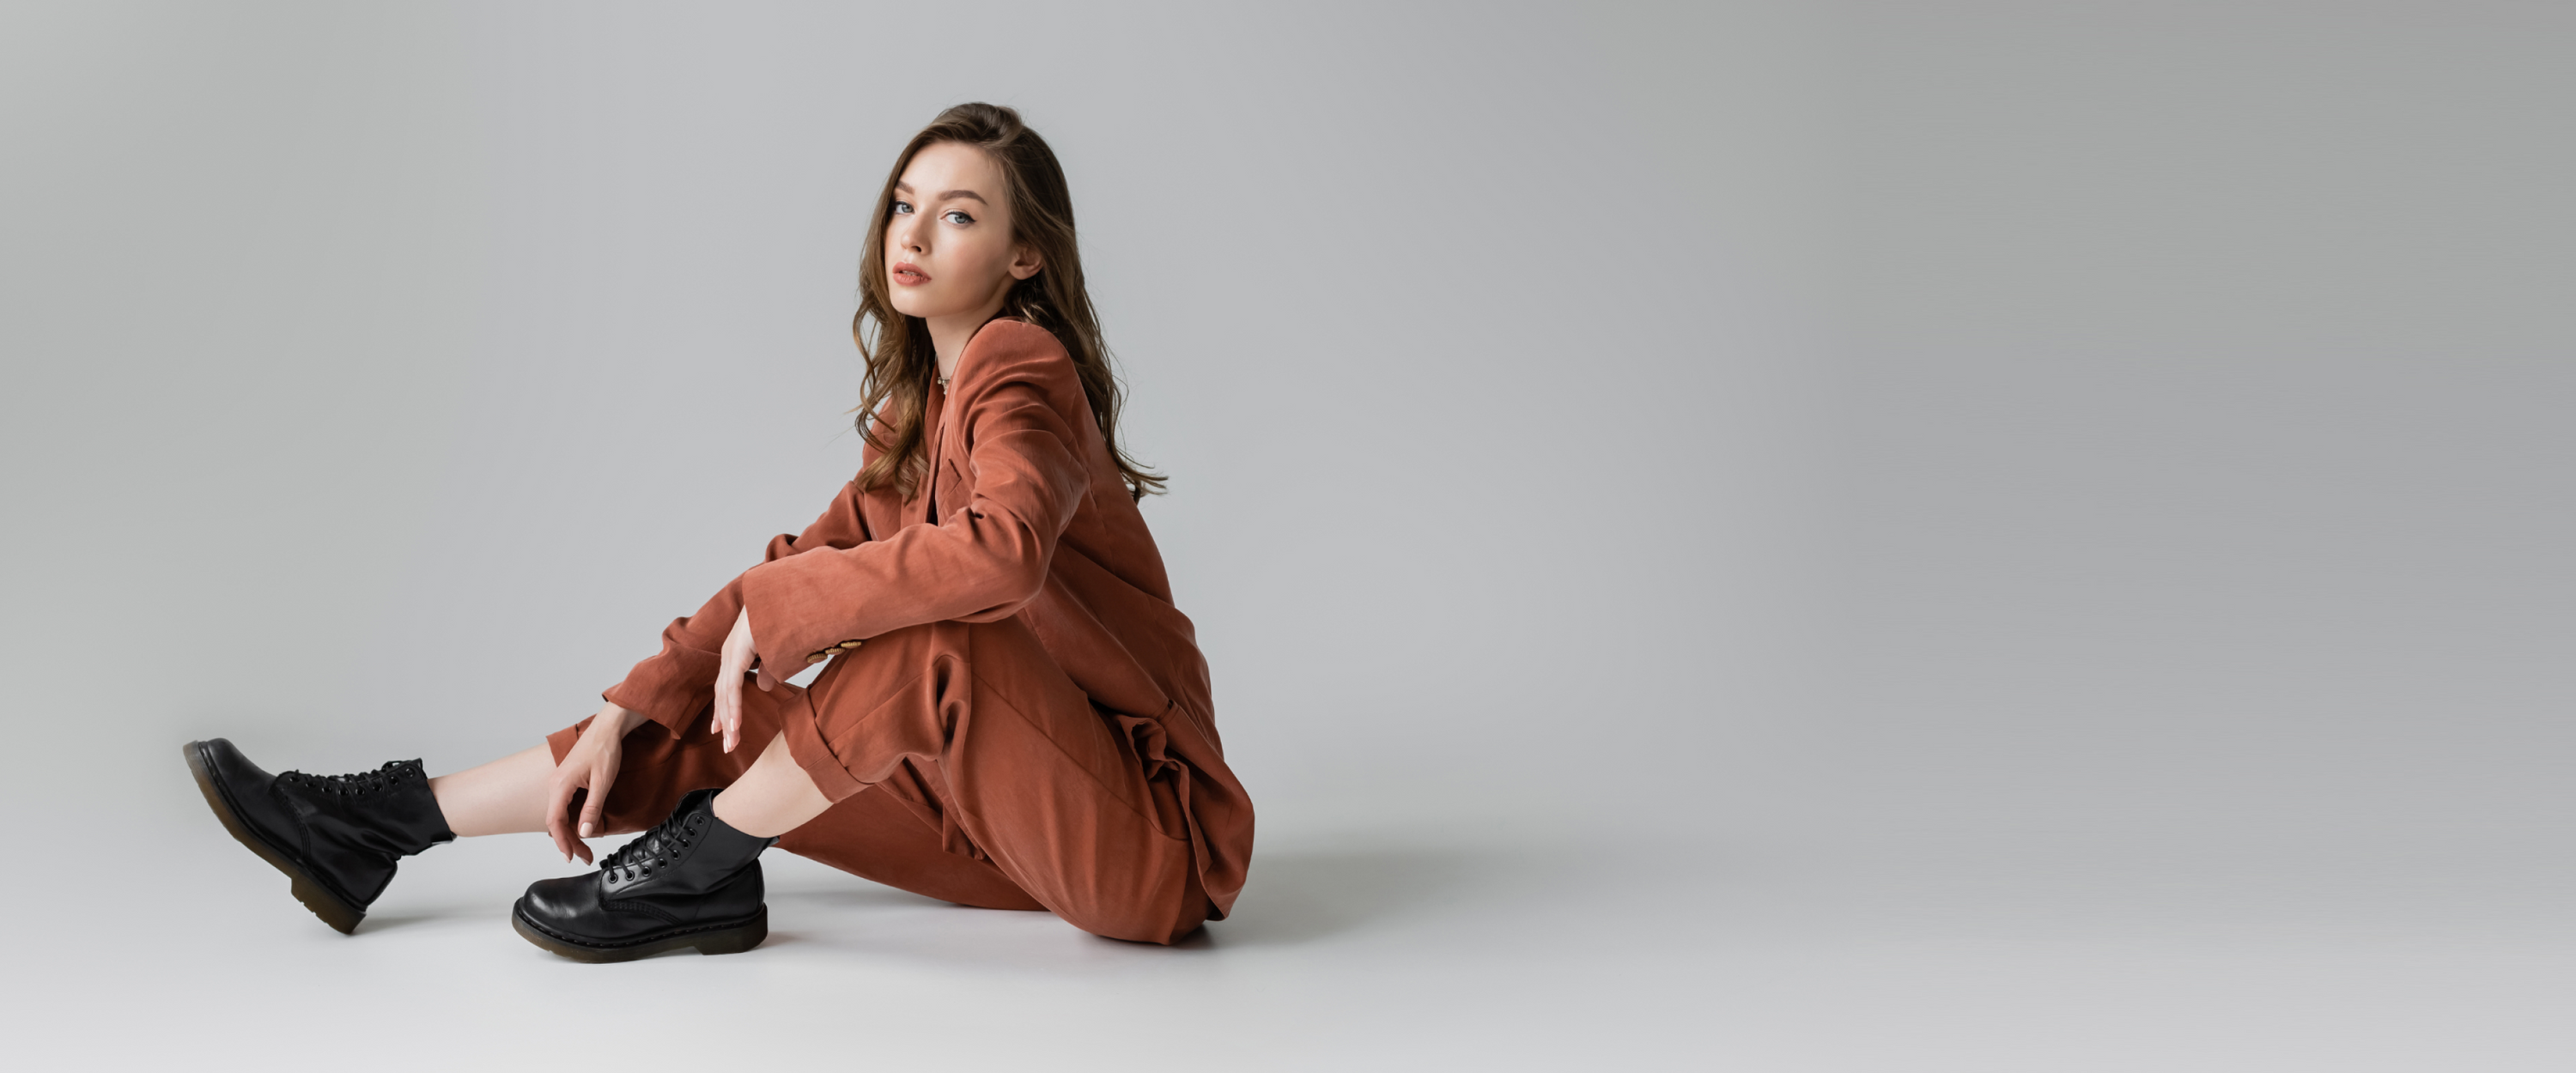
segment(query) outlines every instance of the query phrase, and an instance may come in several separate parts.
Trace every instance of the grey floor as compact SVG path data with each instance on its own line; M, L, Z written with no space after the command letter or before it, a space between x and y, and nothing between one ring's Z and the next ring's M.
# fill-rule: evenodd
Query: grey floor
M1580 4L397 4L0 2L0 624L0 1070L1010 1069L2532 1073L2576 1071L2573 572L2576 160L2563 136L2576 8L2563 4L1593 2ZM356 937L330 932L209 818L174 754L188 738L226 734L271 766L340 773L408 756L454 772L568 723L776 533L798 531L859 466L850 303L871 191L904 139L945 105L1015 103L1064 156L1100 314L1132 394L1120 436L1175 483L1144 509L1210 661L1228 757L1259 805L1260 840L1237 914L1178 950L1096 940L1048 917L946 907L780 857L772 942L740 956L571 965L509 931L509 900L564 866L532 837L443 847L411 863Z
M209 816L139 816L115 863L50 890L12 883L13 918L39 922L10 943L6 1028L19 1068L451 1068L460 1060L502 1068L752 1068L778 1058L845 1068L1023 1069L2564 1070L2576 1061L2564 1009L2576 976L2561 882L2482 853L2447 862L2343 855L2026 849L2016 856L1840 853L1714 844L1487 843L1475 832L1285 831L1266 836L1236 916L1170 950L1093 938L1042 914L972 910L911 896L781 854L771 857L773 937L746 956L669 955L622 966L575 965L529 947L506 926L507 902L528 879L565 872L535 837L463 841L412 860L354 938L330 932L288 898L283 880L222 836Z

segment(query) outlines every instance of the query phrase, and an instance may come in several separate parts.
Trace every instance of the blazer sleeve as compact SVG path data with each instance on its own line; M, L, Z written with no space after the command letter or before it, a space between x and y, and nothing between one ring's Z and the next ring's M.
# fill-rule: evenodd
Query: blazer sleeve
M962 434L974 492L936 524L910 525L875 540L771 560L744 572L738 582L758 652L772 674L793 673L831 650L904 627L945 620L992 621L1012 615L1038 594L1048 574L1055 547L1090 488L1075 421L1091 418L1069 356L1045 329L1010 322L977 336L995 336L992 347L962 355L951 435Z
M678 735L711 703L713 685L720 663L721 647L744 603L739 575L690 616L674 619L662 632L662 651L636 664L624 680L602 692L602 699L639 712ZM850 548L867 542L871 537L859 506L859 493L854 484L846 484L831 504L800 535L774 535L765 549L763 564L826 548ZM803 660L790 665L766 664L776 677L785 677L802 668Z

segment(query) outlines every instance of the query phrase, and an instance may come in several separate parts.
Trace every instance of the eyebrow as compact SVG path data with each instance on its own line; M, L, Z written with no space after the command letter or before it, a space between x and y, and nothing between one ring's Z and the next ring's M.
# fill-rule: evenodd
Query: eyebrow
M938 195L939 200L945 200L963 197L972 199L989 206L989 202L978 194L971 190L960 189L945 191ZM913 193L912 189L905 183L898 181L895 185L895 189L908 193Z

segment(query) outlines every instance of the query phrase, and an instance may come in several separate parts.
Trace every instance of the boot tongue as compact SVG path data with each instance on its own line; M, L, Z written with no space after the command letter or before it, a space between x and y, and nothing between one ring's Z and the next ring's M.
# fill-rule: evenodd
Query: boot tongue
M690 816L702 812L707 814L700 827L712 827L718 823L712 815L712 799L721 790L710 788L689 792L666 819L613 852L602 862L603 868L614 868L621 872L637 872L660 857L675 863L679 854L678 835L687 828ZM623 886L627 880L621 878L618 885Z
M324 792L357 792L383 789L402 783L423 762L416 759L405 761L389 761L377 769L327 776L293 770L281 773L279 777Z

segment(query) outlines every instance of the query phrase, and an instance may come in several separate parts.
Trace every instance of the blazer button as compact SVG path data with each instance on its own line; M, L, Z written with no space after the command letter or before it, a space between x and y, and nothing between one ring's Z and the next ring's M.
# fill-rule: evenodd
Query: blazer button
M861 646L862 642L858 640L847 640L839 644L838 647L844 650L855 649Z
M824 652L816 652L808 655L808 664L818 663L827 658L828 653Z

